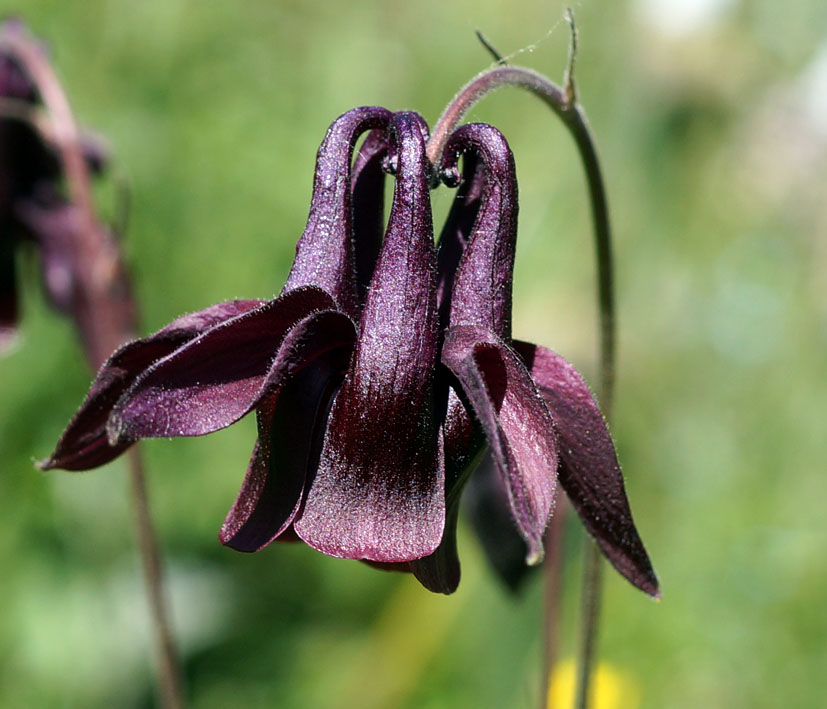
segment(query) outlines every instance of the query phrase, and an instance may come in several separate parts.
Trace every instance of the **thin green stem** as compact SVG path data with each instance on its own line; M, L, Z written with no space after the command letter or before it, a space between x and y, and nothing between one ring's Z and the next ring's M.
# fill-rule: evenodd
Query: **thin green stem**
M492 91L507 86L515 86L529 91L545 103L562 121L575 141L585 172L589 193L594 232L597 272L600 343L600 381L599 394L604 414L608 419L612 409L615 371L615 314L613 264L611 232L605 188L594 142L585 113L578 102L573 77L574 50L570 53L565 89L532 70L515 66L502 66L484 72L467 83L449 104L438 121L427 146L427 156L435 168L432 178L435 185L440 178L437 171L447 139L472 106ZM586 553L583 592L583 623L581 627L580 667L577 692L577 707L587 707L599 618L601 560L594 544L588 543ZM555 641L547 636L557 627L554 619L546 617L544 648ZM544 687L548 684L547 666Z

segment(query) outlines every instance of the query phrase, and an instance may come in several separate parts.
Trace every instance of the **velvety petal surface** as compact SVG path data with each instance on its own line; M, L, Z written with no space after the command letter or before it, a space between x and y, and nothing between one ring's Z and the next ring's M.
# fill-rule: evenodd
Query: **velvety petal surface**
M510 339L513 266L517 232L517 187L513 156L502 134L491 126L483 124L467 124L455 130L446 146L442 168L455 171L459 155L470 150L477 154L485 169L485 179L479 207L470 238L461 256L453 282L449 321L449 325L473 325L486 328L505 340Z
M261 306L263 301L247 300L225 302L178 318L159 331L147 337L127 344L114 353L100 370L85 400L62 435L55 450L47 460L38 465L42 469L61 468L71 470L83 470L99 466L115 458L130 445L129 441L113 446L109 445L106 433L106 422L116 402L144 370L215 325Z
M382 562L401 562L426 556L438 547L443 531L445 513L443 464L434 409L434 370L437 351L437 321L435 287L435 260L423 136L426 130L423 120L412 113L395 114L390 127L390 140L398 162L394 197L388 228L362 314L358 340L351 367L333 405L318 470L308 492L305 507L293 527L307 544L329 555Z
M289 527L300 507L308 471L316 470L329 404L347 366L350 354L350 347L341 347L324 353L296 374L286 376L277 391L264 399L257 410L258 438L247 474L237 499L222 527L219 537L221 543L240 551L251 552L259 550L280 535ZM325 320L322 314L316 321Z
M383 168L383 162L386 158L388 149L386 132L382 130L374 130L369 133L354 161L351 178L354 245L358 302L363 304L366 291L374 272L385 230L384 213L384 197L386 173Z
M614 446L606 424L588 387L572 365L552 351L529 343L515 342L514 346L530 370L555 420L560 446L560 482L584 524L615 568L633 584L653 596L659 595L657 578L634 524Z
M457 267L463 252L471 236L479 209L481 196L485 181L485 173L484 166L473 151L464 153L460 182L453 202L438 242L437 261L438 275L437 298L441 325L447 328L451 299L451 292Z
M447 331L442 351L442 363L453 373L484 431L506 488L514 520L528 547L527 564L539 563L543 555L542 535L551 512L558 462L556 441L551 417L526 368L510 347L488 330L473 326L456 326Z
M330 127L318 151L312 199L306 228L296 247L296 256L284 290L286 292L305 286L316 286L330 294L342 311L354 318L358 317L359 309L353 244L351 190L351 161L356 140L366 130L386 127L391 115L386 109L375 107L364 107L351 110L339 117Z
M213 327L146 370L118 401L108 423L109 438L114 443L148 437L194 436L215 431L232 424L251 410L265 392L265 379L288 331L309 315L336 307L331 297L317 288L306 287L285 294L259 307Z
M511 279L516 228L517 200L513 158L503 136L491 127L475 124L458 129L449 140L443 162L443 170L449 175L456 175L460 155L464 155L462 179L460 189L440 238L438 258L438 296L441 323L476 325L501 333L506 338L510 333ZM433 555L411 563L411 569L429 590L450 593L455 590L459 580L460 570L456 547L456 521L461 491L476 466L485 447L485 438L479 425L452 389L448 397L444 428L448 519L440 546Z

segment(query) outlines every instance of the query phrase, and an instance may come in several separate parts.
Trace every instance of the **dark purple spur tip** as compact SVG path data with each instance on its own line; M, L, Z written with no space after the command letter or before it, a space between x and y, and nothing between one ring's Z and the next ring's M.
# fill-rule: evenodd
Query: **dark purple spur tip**
M351 191L351 164L354 147L359 136L367 130L385 128L392 114L385 109L377 107L362 107L346 112L331 125L318 151L311 206L305 230L296 247L296 255L284 291L306 286L316 286L329 293L342 311L354 318L358 316L359 305L353 238Z
M522 342L515 342L514 347L528 366L555 420L560 448L560 482L584 524L614 567L635 586L655 597L659 596L658 581L648 556L634 524L614 446L606 424L588 387L574 367L559 355L545 348Z
M309 314L336 307L331 297L320 289L308 287L296 290L209 329L146 370L119 399L108 421L107 429L111 443L149 437L192 436L205 434L229 426L254 408L264 391L263 387L268 370L288 330Z
M131 441L110 445L106 433L106 422L120 396L133 384L137 377L155 362L166 356L214 325L260 306L262 301L249 300L224 302L178 318L161 330L147 337L127 344L115 352L102 366L85 400L62 435L55 450L48 459L39 463L38 467L43 470L58 468L70 470L83 470L103 465L118 456L130 445Z
M410 569L419 582L430 591L447 595L454 593L458 587L461 575L460 563L457 548L457 527L459 508L459 503L449 505L446 514L445 526L441 542L437 549L428 556L408 562Z
M299 508L308 471L315 469L322 441L323 428L331 399L342 379L355 341L355 327L348 317L334 310L314 314L306 318L288 333L268 374L267 394L257 410L258 440L247 474L237 499L226 519L219 536L220 542L238 550L252 552L262 548L279 536L292 522Z
M83 216L79 209L72 204L62 203L45 207L32 200L20 199L17 204L15 212L18 219L37 244L44 289L49 301L58 311L68 314L72 313L73 301L78 288L77 275L78 266L77 237L83 227L82 222Z
M486 454L479 466L469 480L462 499L465 513L473 528L489 563L497 576L512 593L518 592L534 567L525 565L526 544L515 525L508 501L508 494L491 456ZM560 514L561 510L557 507L554 514Z
M526 562L531 565L539 563L543 556L542 536L552 509L558 460L556 441L551 417L526 368L513 350L493 333L483 328L470 326L458 326L447 330L442 351L442 363L453 373L485 433L506 488L514 520L528 547Z
M456 170L459 155L468 152L475 155L481 164L484 180L478 208L469 239L460 259L453 280L449 325L473 325L486 328L506 340L510 338L511 324L512 281L517 229L517 186L513 156L504 137L496 128L483 124L468 124L454 132L447 144L442 163L444 170ZM474 179L479 179L481 175L477 172Z
M305 506L294 524L297 534L312 547L332 556L387 562L409 561L433 553L441 540L445 514L443 461L434 411L434 371L437 349L437 325L435 295L435 261L423 134L426 130L423 120L414 114L394 114L389 133L398 164L393 202L388 227L363 310L355 353L347 377L335 400L330 416L318 469L308 491Z

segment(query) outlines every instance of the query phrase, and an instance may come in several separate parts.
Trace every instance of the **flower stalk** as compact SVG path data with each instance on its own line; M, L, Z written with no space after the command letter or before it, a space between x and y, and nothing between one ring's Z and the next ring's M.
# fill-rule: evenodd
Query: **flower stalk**
M54 145L65 179L69 205L73 208L72 243L73 289L69 309L78 329L88 363L94 371L98 370L110 352L135 337L137 313L129 291L128 280L119 249L110 232L99 221L95 210L87 160L81 147L82 141L71 107L64 91L41 47L29 36L22 24L10 20L0 35L0 50L16 62L35 88L44 107L48 123L34 122L34 113L21 114L24 102L8 101L2 106L6 116L30 121ZM179 664L165 597L161 556L150 512L150 507L140 451L133 447L127 458L138 545L156 649L160 703L166 709L178 709L183 706Z

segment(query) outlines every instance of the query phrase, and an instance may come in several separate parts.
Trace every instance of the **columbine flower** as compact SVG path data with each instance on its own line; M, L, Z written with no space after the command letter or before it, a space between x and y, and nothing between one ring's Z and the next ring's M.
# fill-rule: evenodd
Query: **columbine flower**
M17 243L28 231L25 227L25 214L39 192L49 191L59 178L59 167L54 155L44 144L30 120L30 111L34 106L37 98L34 86L12 57L0 51L0 99L13 110L7 108L0 117L0 351L11 342L15 332L18 314L18 299L16 285L15 254ZM53 291L49 284L57 279L47 277L50 269L45 269L47 291ZM15 26L6 24L0 32L19 31Z
M10 20L0 26L0 224L0 352L11 343L16 333L18 314L16 251L21 244L31 242L37 250L46 295L52 305L75 322L90 358L98 365L118 342L104 342L100 334L104 319L133 324L134 313L119 248L112 234L69 195L77 185L71 184L64 188L62 181L72 182L64 163L66 152L75 152L83 164L81 170L102 171L105 155L98 140L89 136L74 136L63 125L63 134L55 128L57 121L54 116L46 120L39 90L21 62L15 47L24 46L38 62L42 50L29 38L25 26L20 21ZM75 137L78 144L66 148Z
M529 564L542 558L542 535L551 511L556 475L611 562L638 587L656 594L657 582L632 521L611 439L590 392L572 366L549 350L511 339L511 284L516 233L517 191L512 154L500 132L479 123L459 128L448 142L439 170L447 182L460 182L458 160L463 155L463 195L455 203L435 252L428 190L432 169L424 153L428 127L418 115L365 107L348 112L333 123L319 151L310 216L285 288L276 300L225 303L176 321L156 334L122 348L104 365L86 400L44 467L85 468L103 464L138 438L199 435L224 428L255 408L259 437L242 489L222 528L220 541L241 551L256 551L277 538L298 538L326 554L410 570L432 591L453 592L459 579L455 532L460 491L488 444L505 485L514 522L527 546ZM383 169L395 173L395 190L387 230L382 238ZM352 167L352 149L361 132L372 129Z

